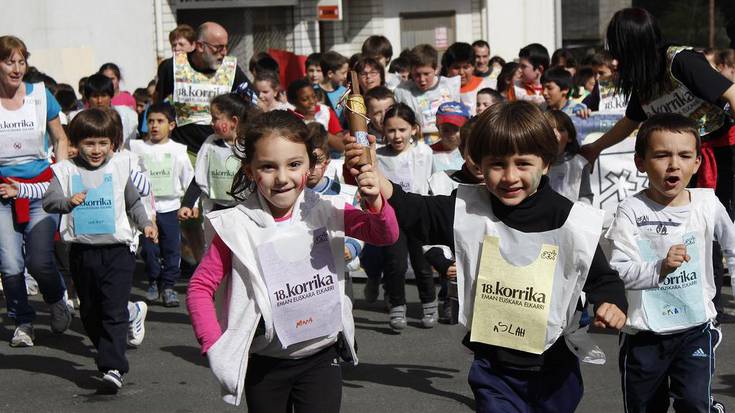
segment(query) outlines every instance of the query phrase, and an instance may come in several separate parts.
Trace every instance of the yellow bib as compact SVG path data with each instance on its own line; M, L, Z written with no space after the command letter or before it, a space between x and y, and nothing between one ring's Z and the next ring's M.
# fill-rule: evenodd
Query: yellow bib
M499 245L500 241L498 237L486 236L483 244L475 293L471 332L471 341L513 349L540 355L544 350L556 266L559 252L557 246L543 244L536 260L525 266L516 266L509 263L501 256Z

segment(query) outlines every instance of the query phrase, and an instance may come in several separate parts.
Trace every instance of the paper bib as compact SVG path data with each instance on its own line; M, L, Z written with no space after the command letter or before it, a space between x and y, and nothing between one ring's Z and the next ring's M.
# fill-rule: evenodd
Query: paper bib
M341 293L329 239L326 228L321 228L307 234L287 234L257 247L257 255L268 292L275 331L284 348L293 344L335 334L342 329Z
M209 182L209 198L213 200L231 201L234 199L228 194L231 190L233 180L236 173L240 167L240 160L231 154L224 156L214 150L210 150L209 155L208 178Z
M678 268L667 276L659 288L642 291L642 306L650 328L655 332L663 332L682 329L703 324L707 319L705 306L703 300L703 287L701 278L705 273L701 255L701 249L698 243L705 238L703 233L691 232L683 235L681 239L668 239L644 237L637 240L642 258L649 262L656 262L667 255L669 248L674 244L682 243L686 246L690 261L684 263Z
M157 197L170 197L175 195L174 187L173 166L173 159L170 153L155 155L149 154L143 155L144 161L149 174L149 177L153 194Z
M72 210L74 222L74 231L76 235L108 234L112 234L116 233L113 182L112 174L108 173L104 175L103 181L97 188L90 188L85 186L80 175L72 175L72 193L75 194L81 192L86 191L86 197L84 202Z
M487 235L483 244L476 287L471 328L471 341L513 349L540 355L544 350L555 271L559 253L558 246L542 244L537 259L526 266L516 266L507 262L500 252L500 238Z

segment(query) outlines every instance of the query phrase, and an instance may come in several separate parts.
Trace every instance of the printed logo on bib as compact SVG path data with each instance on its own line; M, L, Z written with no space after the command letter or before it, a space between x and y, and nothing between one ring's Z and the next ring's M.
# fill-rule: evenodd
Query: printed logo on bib
M72 175L72 194L86 191L86 197L84 202L72 210L74 225L74 231L76 235L112 234L116 231L115 222L114 193L112 175L108 173L104 175L103 183L95 188L87 188L84 184L80 175Z
M233 179L240 167L240 160L233 155L230 155L225 158L220 155L215 151L210 151L209 156L209 166L208 170L209 188L209 195L210 199L215 200L230 201L234 199L227 193L231 191Z
M686 247L690 260L684 263L678 268L667 276L658 288L642 291L642 306L651 329L656 332L664 332L698 325L706 322L706 313L704 303L701 278L703 269L697 237L696 233L688 233L682 237L682 242ZM644 238L637 240L642 258L648 262L657 262L668 253L671 243L665 243L665 239Z
M32 131L36 128L36 124L33 120L29 119L22 119L17 121L6 121L4 120L0 121L0 128L4 133L11 132L21 132Z
M155 197L169 197L174 195L173 161L171 154L167 153L158 156L154 155L144 155L145 164L147 168L151 183L151 188Z
M295 234L269 242L257 247L257 254L269 294L275 330L284 348L293 344L333 334L341 330L341 296L329 239L325 228L320 228L309 234Z
M546 334L555 270L558 258L558 246L543 244L535 261L525 266L515 266L507 262L500 253L499 245L500 241L497 237L487 236L483 244L474 303L471 330L471 341L504 347L537 354L544 352Z

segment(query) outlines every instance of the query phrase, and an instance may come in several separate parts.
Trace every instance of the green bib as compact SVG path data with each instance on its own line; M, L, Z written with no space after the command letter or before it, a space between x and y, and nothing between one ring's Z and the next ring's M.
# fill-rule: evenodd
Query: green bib
M175 195L173 169L173 160L171 154L166 153L161 155L155 155L147 154L143 156L146 167L148 169L151 186L154 196L159 197L170 197Z

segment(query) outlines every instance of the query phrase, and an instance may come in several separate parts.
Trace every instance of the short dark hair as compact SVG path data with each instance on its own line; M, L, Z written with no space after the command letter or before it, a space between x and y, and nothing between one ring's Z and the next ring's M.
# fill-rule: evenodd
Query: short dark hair
M499 92L496 90L492 88L487 87L480 89L477 93L477 95L484 94L488 95L493 99L495 103L501 102L506 100L504 96Z
M446 69L450 68L453 65L459 63L467 63L474 64L475 56L474 48L470 44L462 42L456 42L449 46L449 47L442 56L442 67Z
M571 90L573 83L572 76L564 67L560 66L554 66L548 70L544 71L542 75L540 80L542 84L547 83L554 83L562 90Z
M175 110L172 105L167 102L158 102L160 103L155 103L150 106L147 111L148 115L155 113L161 114L165 116L169 122L175 122L176 117Z
M565 153L572 154L576 154L580 151L580 146L577 140L577 133L573 122L567 114L560 110L552 110L545 112L546 118L557 131L561 132L562 130L567 132L568 136L568 140L566 148L564 148Z
M249 66L249 70L251 73L255 72L255 73L263 71L272 71L278 73L279 71L279 64L272 56L265 52L259 52L250 59Z
M606 51L592 53L587 55L582 59L581 64L587 66L600 66L604 65L610 67L612 64L613 59L610 53Z
M488 108L478 117L477 124L473 126L467 145L468 153L473 162L480 165L484 157L492 155L502 157L518 154L531 154L539 156L543 161L545 165L551 165L558 154L558 141L551 126L538 106L527 101L499 102Z
M321 58L322 54L317 52L318 53L313 53L307 56L306 61L305 59L304 69L307 70L309 66L317 66L321 68Z
M403 71L410 71L410 63L407 58L403 57L404 56L400 56L392 61L389 65L388 72L393 73L399 73Z
M322 54L321 59L320 65L324 76L326 77L329 71L335 72L342 68L346 64L348 63L348 59L344 56L337 52L333 51L329 51Z
M89 76L86 81L84 85L84 96L87 100L94 95L98 95L102 94L112 97L114 96L114 89L113 84L111 79L99 73L94 74Z
M490 46L488 42L484 40L480 39L481 40L477 40L472 43L472 47L481 47L488 48L488 50L490 50Z
M416 67L429 66L436 69L438 65L438 52L434 47L428 44L421 44L414 47L407 56L408 58L410 68L412 69Z
M312 150L320 149L328 155L329 154L328 133L322 124L318 122L312 122L306 125L308 130L309 140L311 143Z
M266 70L258 71L254 79L254 82L262 81L266 81L270 82L273 89L277 91L280 87L280 79L278 73Z
M395 98L394 94L391 90L384 86L380 86L373 88L366 92L364 97L366 105L370 100L396 99Z
M550 64L550 59L548 51L543 45L536 43L532 43L520 49L518 57L527 59L532 65L534 69L542 68L544 71L548 68Z
M133 93L133 96L136 101L140 101L149 102L152 98L147 88L136 88Z
M566 68L577 68L577 60L569 49L561 48L555 50L551 57L551 66L562 66Z
M660 113L649 117L640 127L636 136L635 151L635 156L642 159L645 158L646 153L649 148L649 141L652 134L660 131L686 134L690 134L695 138L696 155L699 156L701 148L701 139L699 133L699 126L696 121L690 119L682 115L674 113Z
M312 84L308 80L304 79L297 79L289 84L287 90L287 99L289 103L293 104L297 100L298 92L302 89L308 87L313 89Z
M371 35L362 43L361 53L365 56L374 58L383 57L388 61L392 58L393 50L391 43L385 36L379 35Z
M176 39L182 37L186 39L190 43L195 43L197 39L197 35L194 29L190 25L184 24L179 25L169 33L169 43L173 43Z
M70 142L76 147L84 139L91 137L106 137L110 138L113 145L115 144L118 134L122 138L122 126L119 120L119 116L115 117L112 113L118 114L113 109L101 108L90 108L79 112L71 121L68 129Z
M63 111L70 111L75 109L77 104L77 99L76 94L72 86L64 83L59 83L54 92L54 96L59 103Z

